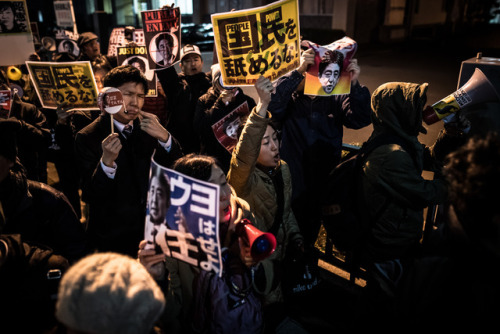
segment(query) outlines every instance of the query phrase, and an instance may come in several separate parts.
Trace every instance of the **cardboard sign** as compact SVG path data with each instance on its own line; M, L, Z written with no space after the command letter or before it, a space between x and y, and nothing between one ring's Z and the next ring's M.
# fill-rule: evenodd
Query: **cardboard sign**
M26 61L31 80L35 88L43 108L56 109L58 105L66 102L69 107L84 110L96 108L98 92L91 66L89 61L61 62L38 62Z
M212 125L212 129L217 139L223 147L224 146L231 154L234 149L238 141L238 137L237 136L239 128L244 126L243 121L250 112L247 102L246 101L240 105L216 123Z
M162 250L165 255L182 261L208 271L212 270L222 276L222 264L221 249L219 237L219 185L198 180L173 170L162 167L152 160L150 174L148 201L145 223L145 239L147 243L146 247L151 249L158 248ZM169 187L169 191L161 188L162 187ZM155 195L160 190L160 196Z
M125 33L125 28L121 27L122 28L114 28L112 31L109 39L107 56L117 56L117 48L126 46L129 42L133 42L140 46L145 46L145 42L144 33L142 29L134 29L132 36L132 40L127 40Z
M150 68L154 69L171 66L180 59L181 39L180 23L181 19L180 9L177 7L175 8L168 8L157 10L141 11L142 17L143 27L149 59Z
M12 100L12 94L10 90L0 90L0 119L6 119L10 117L10 113Z
M72 0L56 0L53 5L54 5L57 26L64 28L73 28L75 24L75 19L73 7Z
M320 96L349 94L351 85L350 78L350 73L346 70L357 49L357 43L349 37L345 37L325 46L319 46L313 42L308 42L309 46L315 50L315 63L310 67L306 73L306 77L304 89L304 94Z
M147 48L144 46L140 46L136 47L117 47L118 53L117 59L119 65L125 65L129 64L139 69L143 73L146 78L148 82L147 92L146 96L152 97L157 96L156 85L156 75L154 71L150 68L148 59Z
M224 86L239 86L254 85L261 74L273 81L300 66L300 49L299 44L300 32L297 0L282 0L269 5L248 10L243 10L211 15L213 25L218 62L220 63Z

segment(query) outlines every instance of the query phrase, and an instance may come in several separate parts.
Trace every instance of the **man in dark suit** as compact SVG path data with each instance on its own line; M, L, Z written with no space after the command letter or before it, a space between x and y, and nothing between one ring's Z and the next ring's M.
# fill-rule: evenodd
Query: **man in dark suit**
M136 68L130 65L125 65L114 68L104 76L104 86L118 88L123 96L124 108L114 115L114 126L115 132L111 133L111 119L109 113L102 114L92 123L76 134L76 154L81 168L83 199L89 206L88 232L90 240L98 251L113 251L136 256L139 242L144 238L144 226L149 175L151 159L166 167L182 155L180 145L159 122L157 116L141 111L147 87L147 82L143 74Z

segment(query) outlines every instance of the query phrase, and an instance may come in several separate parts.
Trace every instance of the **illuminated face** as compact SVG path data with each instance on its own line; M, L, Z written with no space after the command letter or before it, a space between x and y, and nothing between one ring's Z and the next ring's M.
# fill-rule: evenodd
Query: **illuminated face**
M180 65L182 72L186 75L193 75L197 74L201 72L203 68L203 61L201 57L197 54L192 53L185 56L180 63Z
M279 142L277 137L277 133L269 124L261 141L261 146L259 155L257 161L258 164L264 167L274 168L278 165L280 160L279 149Z
M228 183L227 184L226 176L222 170L217 166L213 164L211 175L207 181L214 184L218 184L220 187L219 202L219 223L226 223L230 221L231 217L231 208L230 203L231 193L231 189Z
M94 76L95 78L98 91L101 92L104 87L103 82L103 77L105 76L106 72L102 70L101 70L94 72Z
M227 125L226 130L225 128L226 135L234 139L238 139L238 129L241 123L241 121L239 117L237 117L237 118Z
M139 115L139 113L143 106L144 102L145 94L145 88L142 83L128 82L116 88L118 88L121 91L125 108L121 110L117 113L113 115L115 119L119 122L123 124L127 124L136 119ZM126 109L127 113L124 113Z
M171 49L166 39L161 39L158 46L158 49L163 59L166 64L169 64L171 60Z
M14 25L14 14L11 8L10 7L6 7L2 10L0 10L0 24L4 26L9 30L13 29Z
M169 200L167 196L168 190L164 188L157 176L154 176L151 181L149 192L149 212L151 221L155 224L160 224L164 221L169 205Z
M83 49L82 51L86 56L92 60L95 60L100 54L100 45L98 41L97 40L93 40L93 41L87 43L81 48Z
M327 65L327 66L319 76L319 80L324 90L327 94L331 93L335 87L339 79L340 75L340 68L338 64L336 63L331 63Z

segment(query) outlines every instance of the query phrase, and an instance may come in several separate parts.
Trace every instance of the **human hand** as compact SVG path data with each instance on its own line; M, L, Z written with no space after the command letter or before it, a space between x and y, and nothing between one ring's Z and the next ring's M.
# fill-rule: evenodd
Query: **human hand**
M67 104L68 104L66 101L61 104L57 105L56 113L58 118L58 122L61 124L65 125L68 123L68 119L74 114L74 110L70 110L70 108L67 108Z
M156 251L153 249L146 249L147 242L146 240L142 240L139 245L138 255L138 259L140 263L144 266L154 279L158 280L163 279L166 271L164 263L165 259L165 254L156 254Z
M315 58L315 52L313 48L309 48L309 49L303 52L301 56L300 66L297 70L302 74L304 74L307 70L309 66L314 64Z
M350 79L352 83L356 84L358 80L360 73L360 68L358 64L357 59L354 58L350 60L350 64L348 65L347 70L348 71L350 75Z
M157 116L151 113L145 112L140 109L140 128L148 134L164 143L168 140L170 135L168 131L161 125Z
M257 264L257 263L253 258L251 255L251 248L248 244L242 237L238 237L239 246L240 252L240 258L244 265L249 268Z
M457 112L449 115L443 118L444 126L447 133L454 135L459 135L462 133L469 133L471 126L471 122L464 114L460 109Z
M267 108L271 100L271 94L275 89L273 85L269 79L261 75L257 80L254 86L255 86L257 92L259 97L259 101L257 107L257 111L261 116L265 116L266 112L267 112Z
M234 88L232 89L225 89L221 92L220 96L221 100L226 106L233 101L238 92L238 88Z
M119 138L119 134L115 132L111 134L103 140L101 146L103 151L102 156L102 161L105 165L109 167L113 167L114 162L117 158L122 147L121 142Z

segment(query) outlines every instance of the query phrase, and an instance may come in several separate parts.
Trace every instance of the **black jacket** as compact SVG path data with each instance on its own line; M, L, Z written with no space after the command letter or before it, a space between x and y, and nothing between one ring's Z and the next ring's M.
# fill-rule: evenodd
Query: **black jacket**
M122 148L116 160L117 168L114 179L109 178L102 169L100 162L102 154L101 142L111 133L111 122L109 114L100 116L92 123L77 133L75 147L76 155L82 178L82 198L89 206L88 232L92 246L102 251L115 251L133 256L137 255L138 244L144 237L144 227L150 166L152 157L160 164L167 167L183 154L177 141L172 136L172 147L169 153L159 145L158 140L152 137L140 129L139 120L135 120L132 135L126 141L122 136Z

